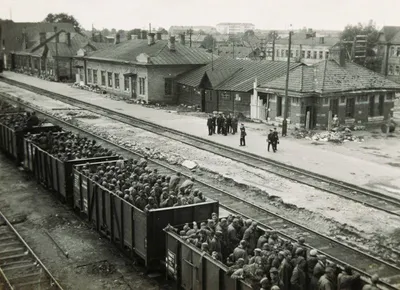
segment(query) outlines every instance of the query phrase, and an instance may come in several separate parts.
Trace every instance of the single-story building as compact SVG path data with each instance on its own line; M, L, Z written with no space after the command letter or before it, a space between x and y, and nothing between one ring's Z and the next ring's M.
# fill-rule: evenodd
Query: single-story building
M73 67L73 58L79 49L85 49L90 51L94 51L108 46L108 44L91 42L86 36L79 33L61 30L59 31L50 33L44 32L38 32L39 38L27 48L15 51L11 53L12 63L12 69L26 71L41 76L48 77L52 77L56 80L72 80L75 76L75 70ZM23 38L27 37L25 32Z
M222 111L228 113L241 114L247 117L252 117L251 98L253 93L254 83L256 79L262 84L286 74L287 62L277 61L261 61L241 60L221 57L206 66L181 75L176 79L177 89L178 103L188 105L199 106L203 112ZM302 64L293 63L289 68L293 69Z
M300 127L315 128L327 128L329 115L337 115L341 124L360 124L370 122L380 122L387 118L394 105L395 93L400 91L400 85L393 82L383 76L357 64L345 60L345 50L339 47L335 47L330 52L330 59L322 61L311 66L300 66L290 71L289 77L288 100L288 118L290 122ZM257 94L267 94L269 112L268 119L279 121L283 121L283 115L286 75L267 82L262 82L257 88Z
M75 65L79 69L75 80L90 85L96 85L113 94L131 98L143 100L149 102L176 103L175 87L174 82L177 75L187 72L205 65L212 60L212 55L203 49L195 48L191 48L176 42L174 37L170 36L169 40L155 39L155 33L149 33L146 39L134 39L113 45L105 49L88 53L81 50L75 58ZM215 60L219 56L213 56Z

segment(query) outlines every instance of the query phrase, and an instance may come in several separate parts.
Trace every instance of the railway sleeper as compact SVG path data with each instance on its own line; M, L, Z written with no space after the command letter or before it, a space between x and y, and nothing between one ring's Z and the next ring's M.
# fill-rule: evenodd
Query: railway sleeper
M16 266L4 269L3 270L3 271L7 277L16 277L19 275L24 274L33 273L39 269L40 269L40 265L36 265L31 263L32 264L28 264Z
M24 248L26 247L10 247L12 246L3 248L2 249L0 252L0 258L3 259L3 258L6 259L10 256L12 256L16 254L24 253L26 249Z
M11 277L7 276L7 278L10 282L10 284L15 285L28 282L41 280L41 276L43 275L43 272L41 268L40 267L40 271L38 271L22 275L18 275Z
M1 257L1 261L6 263L8 262L19 261L27 258L28 256L28 251L22 253L13 255L6 257Z
M46 278L46 280L42 279L39 279L31 281L21 283L13 285L13 288L16 290L38 290L53 289L53 288L50 281Z

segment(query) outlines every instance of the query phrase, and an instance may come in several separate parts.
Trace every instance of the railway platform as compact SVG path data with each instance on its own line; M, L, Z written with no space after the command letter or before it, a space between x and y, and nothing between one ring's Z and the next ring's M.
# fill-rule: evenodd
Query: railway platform
M371 189L392 196L400 196L400 168L381 162L377 162L372 158L367 158L366 154L344 154L319 146L310 145L295 139L282 137L277 153L267 152L266 147L266 138L269 128L265 124L251 123L244 123L247 130L246 147L239 147L239 135L230 135L226 136L216 135L208 136L205 118L174 113L160 109L149 108L134 104L128 104L124 102L110 99L95 93L74 88L67 84L50 82L25 75L8 72L4 72L4 77L43 89L106 107L116 111L152 122L203 138L212 138L213 141L255 154L273 159L294 166Z

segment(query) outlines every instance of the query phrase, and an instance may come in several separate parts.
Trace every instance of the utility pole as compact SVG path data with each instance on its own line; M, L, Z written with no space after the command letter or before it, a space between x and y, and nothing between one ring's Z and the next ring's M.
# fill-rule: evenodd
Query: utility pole
M288 99L289 101L288 94L289 78L290 66L291 46L292 31L290 29L289 34L288 53L287 63L286 80L285 88L284 105L284 119L282 125L282 136L286 136L287 134L287 124L288 104Z
M212 38L212 63L211 61L212 65L212 72L214 70L213 61L214 47L214 38Z
M272 61L276 60L275 59L275 45L276 33L277 32L273 31L272 36L273 40L272 38Z
M188 31L187 29L187 33L189 34L189 46L192 47L192 37L193 31L191 27Z
M59 79L59 68L58 51L58 41L57 28L55 25L54 29L55 35L55 40L56 44L55 42L56 56L55 60L56 62L56 80L58 83Z

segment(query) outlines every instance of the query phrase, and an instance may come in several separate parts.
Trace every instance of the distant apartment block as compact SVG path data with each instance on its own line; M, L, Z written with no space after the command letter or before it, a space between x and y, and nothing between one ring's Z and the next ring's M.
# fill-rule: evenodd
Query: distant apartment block
M220 23L216 25L217 32L218 32L222 34L234 34L243 33L248 30L253 30L255 29L255 25L250 23Z

